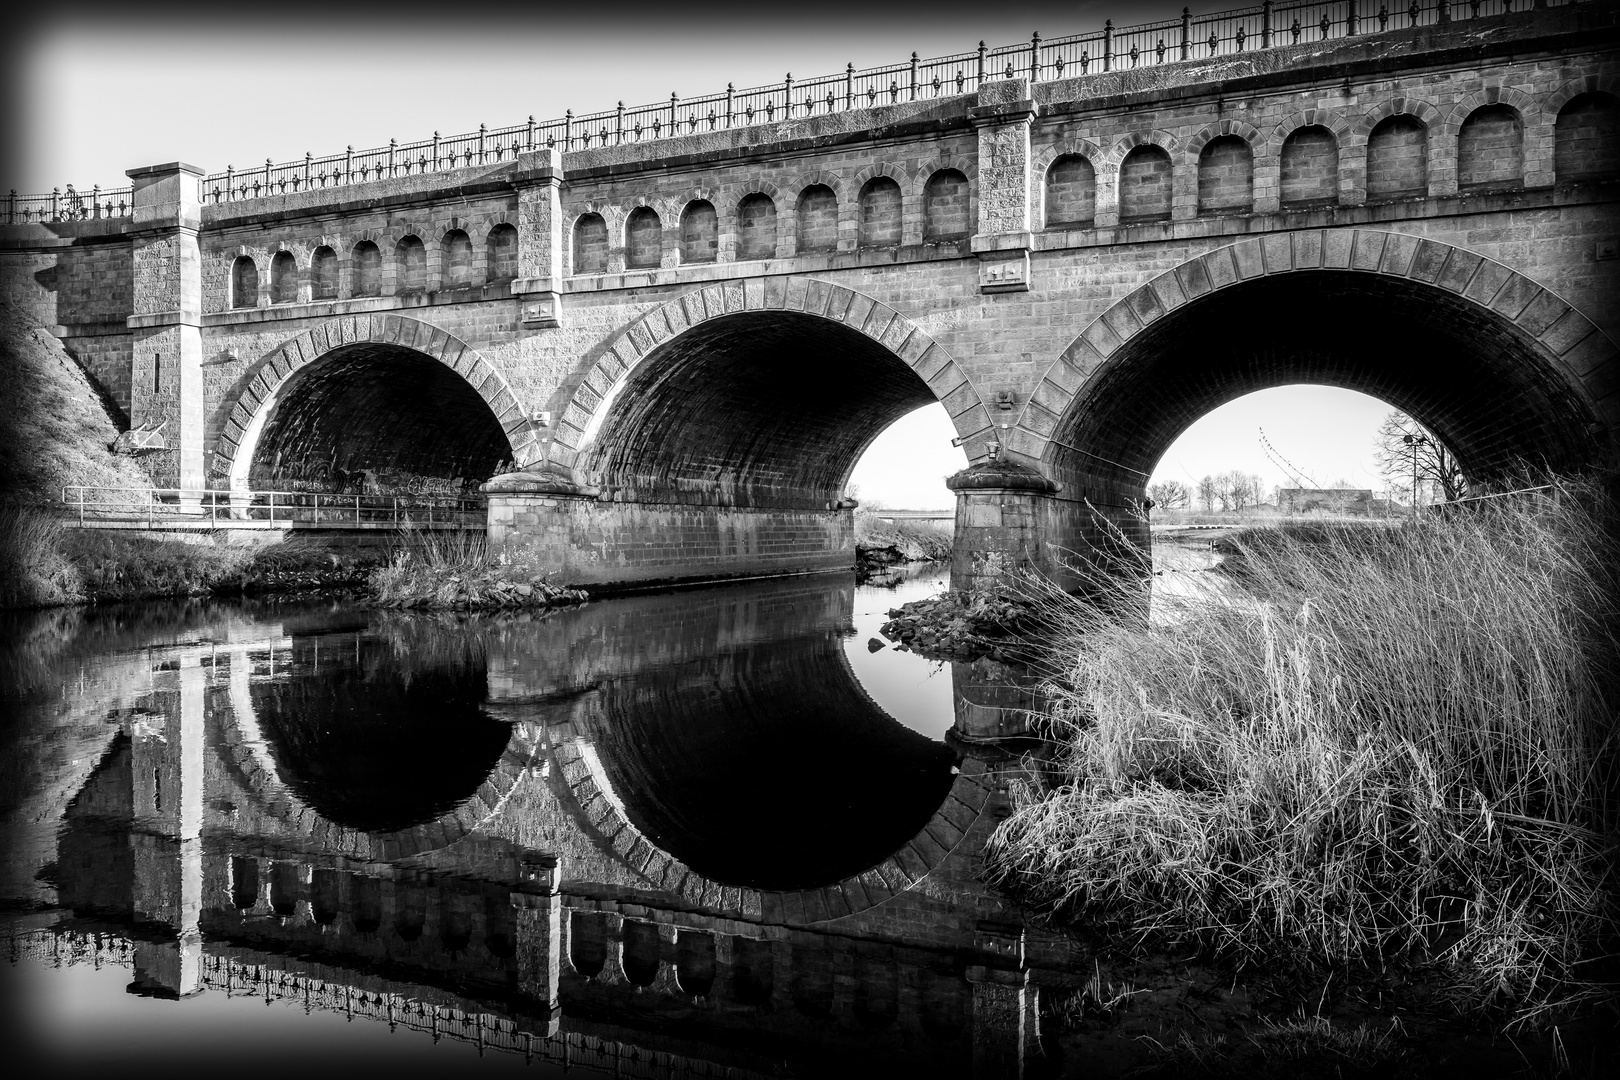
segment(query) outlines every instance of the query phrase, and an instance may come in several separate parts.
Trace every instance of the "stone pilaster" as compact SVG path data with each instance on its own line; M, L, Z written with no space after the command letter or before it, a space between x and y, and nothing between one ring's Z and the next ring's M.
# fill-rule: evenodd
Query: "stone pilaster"
M980 89L978 105L969 111L978 134L978 220L971 244L980 261L980 287L983 292L1027 291L1030 286L1029 253L1032 244L1030 195L1031 183L1030 128L1038 110L1032 101L1027 80L1015 79L989 82Z
M133 186L132 222L127 231L132 241L133 303L128 325L132 331L131 420L134 425L164 425L164 444L172 451L156 468L156 480L192 493L206 487L203 450L205 411L201 365L202 268L198 240L201 218L200 167L178 162L129 171ZM196 495L182 496L183 504L196 505Z
M1010 574L1029 569L1051 571L1053 556L1047 549L1047 520L1058 485L1033 467L1014 461L994 459L971 466L947 479L947 485L957 496L954 549L951 576L953 590L969 590L992 586Z
M523 325L531 329L561 326L562 309L560 287L563 274L563 224L560 197L563 175L560 150L550 148L527 156L525 166L512 177L518 189L519 266L517 279L512 283L512 294L520 299Z
M560 1022L559 988L562 941L558 864L555 859L537 856L521 860L519 887L509 895L516 914L518 976L520 992L533 1003L547 1011L547 1038L555 1034Z

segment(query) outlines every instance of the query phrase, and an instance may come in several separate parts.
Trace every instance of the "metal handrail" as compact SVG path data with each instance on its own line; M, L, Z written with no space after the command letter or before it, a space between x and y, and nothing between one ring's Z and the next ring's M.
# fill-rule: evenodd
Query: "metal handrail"
M266 491L242 489L202 489L65 485L61 502L75 512L79 523L116 520L145 520L148 524L207 521L212 524L262 520L270 524L387 525L398 528L462 524L483 526L487 501L481 496L445 496L381 493L376 494L309 491Z
M1179 18L1116 28L1109 19L1102 29L1044 40L1037 32L1026 42L924 59L914 52L907 62L857 70L851 63L840 73L796 81L790 73L779 83L694 97L613 109L537 122L531 114L525 123L416 141L316 157L308 152L302 159L213 173L203 178L204 200L221 203L515 160L520 154L550 147L572 150L640 142L876 106L973 93L992 80L1022 77L1033 82L1239 54L1286 45L1312 43L1577 3L1581 0L1282 0L1266 0L1261 4L1196 16L1186 7ZM13 191L7 220L62 220L62 194L19 196ZM104 201L122 216L127 189L116 189L90 201L97 217Z

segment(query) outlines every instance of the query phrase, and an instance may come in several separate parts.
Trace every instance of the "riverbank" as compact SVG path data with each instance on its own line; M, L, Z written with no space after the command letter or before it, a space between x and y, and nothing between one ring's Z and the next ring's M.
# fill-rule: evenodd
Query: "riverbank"
M1543 1033L1605 1009L1612 1038L1620 923L1616 708L1620 705L1620 561L1613 505L1595 488L1566 484L1559 498L1487 505L1465 515L1387 526L1318 525L1243 531L1223 542L1222 588L1189 590L1162 620L1110 619L1104 606L1052 601L1044 650L1058 679L1045 732L1055 751L1014 793L1015 810L990 841L987 867L999 887L1055 925L1073 928L1122 970L1156 956L1195 956L1238 986L1292 982L1298 990L1236 1027L1247 1038L1314 999L1291 1036L1321 1052L1336 1037L1371 1043L1391 1025L1454 1021L1499 1034ZM1224 1049L1190 1036L1163 1063L1176 1073L1265 1075L1235 1037ZM1101 581L1125 609L1146 605L1145 582ZM1355 1067L1366 1076L1398 1071L1382 1051ZM1311 1018L1343 1007L1343 1022L1326 1031Z

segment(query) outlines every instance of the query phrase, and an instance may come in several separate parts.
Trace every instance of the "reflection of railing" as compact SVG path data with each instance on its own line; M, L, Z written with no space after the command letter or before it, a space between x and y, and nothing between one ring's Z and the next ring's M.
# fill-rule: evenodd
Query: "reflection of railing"
M482 529L486 525L487 505L482 497L397 494L349 494L310 492L192 489L129 488L70 485L63 488L63 504L73 510L78 525L114 527L145 523L148 527L278 527L319 528Z
M202 958L202 984L208 990L298 1004L306 1008L385 1022L390 1025L476 1045L481 1049L524 1054L526 1058L550 1064L598 1070L632 1080L661 1080L670 1076L743 1080L760 1074L575 1032L545 1033L546 1020L538 1020L535 1031L523 1030L523 1017L502 1016L479 1009L476 1003L457 997L455 1005L425 1001L413 995L386 990L358 988L346 983L212 952ZM24 959L57 967L85 964L133 967L135 949L128 939L112 934L42 929L8 935L8 955L12 964Z

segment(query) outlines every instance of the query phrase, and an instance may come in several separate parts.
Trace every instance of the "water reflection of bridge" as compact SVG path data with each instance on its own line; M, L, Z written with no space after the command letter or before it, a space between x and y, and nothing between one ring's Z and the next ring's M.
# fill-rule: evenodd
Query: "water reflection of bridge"
M193 637L122 656L130 670L121 730L68 809L58 856L59 901L87 925L132 938L138 985L174 996L271 978L271 990L431 1020L436 1006L476 1040L582 1039L768 1073L772 1060L907 1062L947 1075L999 1075L1033 1037L1036 985L1065 981L1066 950L1019 928L1017 915L976 883L975 854L993 824L997 776L890 722L861 693L841 658L849 595L824 580L615 601L548 618L461 625L354 612L243 622L205 642ZM748 698L767 717L816 693L830 718L807 744L841 775L857 768L865 744L882 768L917 772L908 807L866 831L894 837L850 869L825 850L778 861L772 872L804 877L747 883L736 866L694 867L713 856L699 840L719 819L690 810L702 787L680 779L724 746L702 727L718 714L736 741L741 714L721 701ZM370 703L407 725L409 745L389 762L409 773L414 752L465 780L459 790L417 791L433 812L424 820L344 820L365 803L333 788L369 791L366 771L340 762L319 702ZM773 786L803 799L846 798L813 769L710 801L709 811L768 818L794 801L767 802ZM446 725L411 727L409 693L440 680ZM461 769L456 742L498 718L504 744L476 750L476 772ZM826 815L810 805L802 821L780 816L780 834L800 843ZM387 731L350 716L380 755Z

